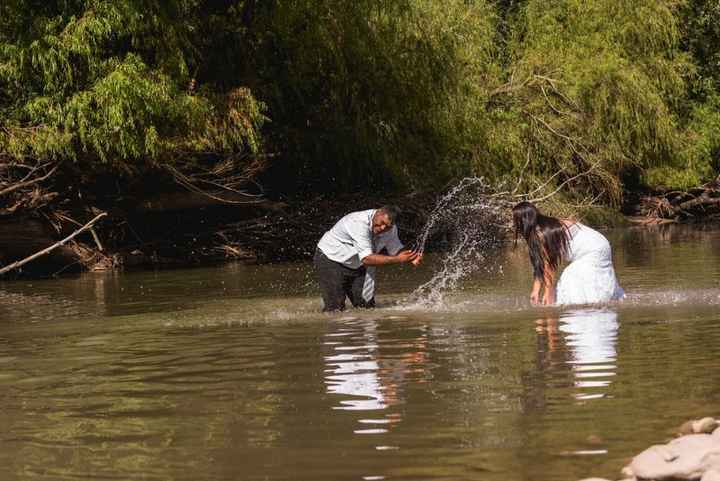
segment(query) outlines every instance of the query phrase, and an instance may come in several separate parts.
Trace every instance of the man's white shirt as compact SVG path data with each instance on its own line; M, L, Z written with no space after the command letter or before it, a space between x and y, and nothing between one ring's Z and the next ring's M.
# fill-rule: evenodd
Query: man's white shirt
M342 218L328 231L321 238L317 246L329 259L342 264L349 268L356 269L362 267L362 259L373 253L372 220L375 209L349 213Z
M379 253L385 248L389 255L395 255L404 247L399 239L397 226L394 223L391 228L377 236L375 236L373 246L373 253ZM376 266L367 266L365 280L363 288L363 299L368 302L374 298L375 286Z
M399 239L397 227L394 223L391 228L377 236L373 236L372 227L372 220L376 209L349 213L338 221L332 228L323 235L317 246L329 259L353 269L357 269L363 266L362 259L374 253L379 253L385 248L389 255L395 255L401 250L403 246ZM368 302L374 295L374 283L375 267L369 266L367 270L363 296Z

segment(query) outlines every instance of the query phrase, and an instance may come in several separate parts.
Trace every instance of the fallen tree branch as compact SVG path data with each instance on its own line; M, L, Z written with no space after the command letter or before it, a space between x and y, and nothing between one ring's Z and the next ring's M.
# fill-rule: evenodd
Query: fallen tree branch
M673 211L677 214L681 212L685 212L692 207L713 205L720 204L720 197L711 197L706 193L702 193L699 197L683 202L678 205L673 207Z
M48 173L43 176L34 179L29 181L16 183L0 191L0 196L3 196L25 187L36 184L45 180L51 176L59 168L59 164L53 167Z
M700 186L683 191L672 191L647 195L640 198L634 213L652 223L656 223L660 220L668 220L676 222L706 220L717 217L720 213L720 183L719 178Z
M530 148L528 145L526 157L526 161L523 167L520 172L520 175L517 181L515 188L510 193L511 195L515 195L517 193L521 186L525 172L529 165L531 159L530 154Z
M62 246L81 233L89 229L101 218L107 216L107 212L102 212L90 221L67 237L56 243L26 258L8 265L0 269L0 275L4 274L38 258L51 252L57 248Z

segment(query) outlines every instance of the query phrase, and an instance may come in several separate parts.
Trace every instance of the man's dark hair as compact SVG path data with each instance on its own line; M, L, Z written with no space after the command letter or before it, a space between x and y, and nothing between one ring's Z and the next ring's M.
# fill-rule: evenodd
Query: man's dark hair
M379 210L387 215L391 223L394 225L400 213L399 207L392 205L383 205Z

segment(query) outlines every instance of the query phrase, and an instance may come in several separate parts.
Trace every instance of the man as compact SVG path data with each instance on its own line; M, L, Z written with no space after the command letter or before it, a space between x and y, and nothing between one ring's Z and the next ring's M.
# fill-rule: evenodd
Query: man
M403 246L398 239L395 222L400 210L394 206L385 206L377 209L353 212L343 217L328 231L322 237L317 245L314 262L322 293L325 311L343 310L345 306L345 298L349 298L354 307L374 307L374 268L377 266L400 263L412 263L417 266L423 256L410 250L402 250ZM379 253L384 250L388 251L387 255Z

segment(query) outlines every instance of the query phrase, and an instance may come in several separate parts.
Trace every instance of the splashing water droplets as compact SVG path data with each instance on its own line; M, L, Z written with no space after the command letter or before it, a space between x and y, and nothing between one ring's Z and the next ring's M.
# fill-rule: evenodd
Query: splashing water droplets
M446 248L440 263L442 267L431 279L417 288L405 301L410 304L428 309L443 308L447 294L458 289L461 281L471 274L482 269L489 270L498 267L489 260L488 252L500 244L504 236L503 232L507 224L507 206L505 201L494 193L483 178L465 178L438 200L418 238L416 245L419 252L424 252L427 242L437 238L438 244L444 244Z

